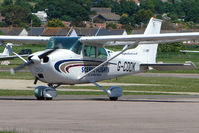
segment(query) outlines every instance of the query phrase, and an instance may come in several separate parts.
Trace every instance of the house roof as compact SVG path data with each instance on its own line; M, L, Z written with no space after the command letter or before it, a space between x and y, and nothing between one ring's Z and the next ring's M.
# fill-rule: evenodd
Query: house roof
M101 16L102 17L108 21L119 21L120 19L120 15L118 15L114 13L111 12L111 8L91 8L91 11L96 11L97 15L93 16L90 16L94 19Z
M122 34L126 31L121 29L111 30L105 29L101 29L100 28L99 33L97 28L94 33L94 36L98 31L97 37L98 36L102 36L113 35L124 35Z
M60 28L55 27L57 28L51 27L46 28L43 32L42 35L43 36L57 36L57 34L60 29Z
M28 31L28 36L41 36L45 28L43 27L33 27L29 30L31 31Z
M75 28L75 30L78 36L95 36L97 32L97 36L101 36L112 35L123 35L123 34L125 31L126 30L120 29L109 30L105 29L100 29L98 33L98 29L92 28Z
M134 1L135 3L139 3L139 0L125 0L128 1ZM118 0L116 1L120 3L121 0ZM161 0L164 1L168 1L166 0Z
M102 13L97 15L93 17L92 17L94 21L96 18L97 18L101 17L105 19L107 21L119 21L121 17L118 15L114 13Z
M25 28L14 28L16 27L12 28L8 31L7 35L16 36L20 34L23 30Z
M144 30L134 30L133 29L132 34L144 34Z
M91 11L95 11L97 14L104 13L111 13L111 8L91 8Z
M78 36L91 36L96 35L94 34L96 29L92 28L75 28L75 30Z
M111 21L119 21L120 20L120 16L114 13L101 13L100 15L104 17L106 20Z
M7 35L9 30L10 29L6 27L4 28L5 27L2 28L1 26L0 31L5 35Z
M161 30L160 33L179 33L183 31L170 30ZM132 34L144 34L144 30L133 30Z
M70 36L70 34L71 34L73 30L72 30L69 28L62 28L58 30L57 35L58 36L68 36L66 35Z

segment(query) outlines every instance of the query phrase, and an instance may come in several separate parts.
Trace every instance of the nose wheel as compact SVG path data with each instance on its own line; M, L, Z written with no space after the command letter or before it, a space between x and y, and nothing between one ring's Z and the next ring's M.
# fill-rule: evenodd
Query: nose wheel
M38 101L39 100L51 100L57 96L57 92L55 88L55 87L40 86L39 86L35 88L34 93L34 94ZM58 87L57 85L56 87Z
M110 97L108 98L112 101L117 101L118 99L118 97Z

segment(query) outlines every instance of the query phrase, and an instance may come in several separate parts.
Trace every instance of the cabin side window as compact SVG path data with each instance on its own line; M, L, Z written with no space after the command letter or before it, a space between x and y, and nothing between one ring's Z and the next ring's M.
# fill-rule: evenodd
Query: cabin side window
M91 57L92 58L96 58L96 53L97 55L96 49L98 49L94 46L89 46L85 45L84 48L84 56Z
M105 49L101 47L102 48L98 48L98 58L105 59L103 58L107 58L107 53Z
M96 46L91 46L85 45L84 48L84 56L90 57L93 58L98 58L102 59L107 58L107 54L106 50L102 47L97 48Z

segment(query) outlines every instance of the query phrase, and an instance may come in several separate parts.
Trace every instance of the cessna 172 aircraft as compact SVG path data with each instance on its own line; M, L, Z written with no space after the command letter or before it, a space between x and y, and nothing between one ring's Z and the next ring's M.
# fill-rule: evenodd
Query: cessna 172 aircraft
M186 33L164 34L160 34L160 32L162 21L152 17L146 29L144 34L136 35L125 35L103 36L79 37L33 37L29 36L25 37L13 36L0 36L0 42L35 43L47 43L47 48L46 50L34 53L28 57L28 60L22 59L25 63L14 69L12 69L12 73L16 72L26 66L28 66L31 72L35 78L35 84L39 80L48 84L48 86L40 86L36 87L34 92L37 99L51 99L56 97L57 93L55 89L61 85L71 85L75 84L92 83L107 93L108 97L112 100L117 100L122 94L122 88L118 87L111 87L107 90L100 86L97 82L100 81L117 77L140 72L149 70L149 68L160 70L185 69L193 69L194 67L193 63L177 64L156 64L156 58L158 43L174 42L188 40L195 40L199 37L199 33ZM104 46L114 46L117 45L122 45L124 46L123 50L116 52L109 51L104 48ZM135 49L129 49L136 45L138 45Z

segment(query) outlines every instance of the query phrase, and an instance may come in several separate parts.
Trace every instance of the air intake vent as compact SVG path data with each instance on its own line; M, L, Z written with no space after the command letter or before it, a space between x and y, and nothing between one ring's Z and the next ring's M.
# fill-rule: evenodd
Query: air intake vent
M39 79L40 78L44 78L43 74L38 74Z

